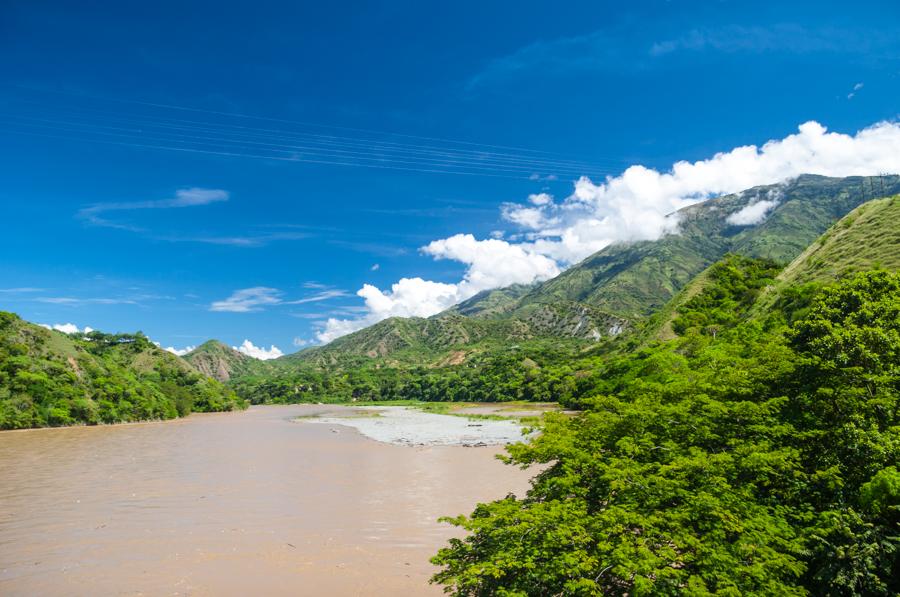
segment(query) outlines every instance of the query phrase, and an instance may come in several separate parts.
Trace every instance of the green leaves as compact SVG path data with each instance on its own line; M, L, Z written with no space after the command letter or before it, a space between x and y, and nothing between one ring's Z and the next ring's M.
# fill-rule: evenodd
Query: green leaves
M526 496L480 505L473 515L452 520L470 534L454 541L433 559L443 569L433 578L456 595L889 595L900 592L900 403L900 276L883 272L865 273L819 291L790 331L722 317L722 305L731 310L749 295L741 284L766 276L743 276L733 263L723 267L721 279L729 282L697 297L688 313L722 325L714 338L696 326L677 339L597 364L602 392L579 400L585 411L576 417L548 415L536 440L508 447L510 464L541 466Z

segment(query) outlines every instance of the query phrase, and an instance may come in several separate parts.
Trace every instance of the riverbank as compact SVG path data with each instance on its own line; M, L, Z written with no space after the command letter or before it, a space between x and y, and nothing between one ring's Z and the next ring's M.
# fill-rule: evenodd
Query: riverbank
M432 413L408 406L368 406L354 408L349 412L338 416L330 415L315 416L298 419L298 423L328 425L336 432L335 426L354 429L366 437L384 443L409 446L500 446L525 439L524 433L526 429L513 418L486 418L486 414L473 418Z

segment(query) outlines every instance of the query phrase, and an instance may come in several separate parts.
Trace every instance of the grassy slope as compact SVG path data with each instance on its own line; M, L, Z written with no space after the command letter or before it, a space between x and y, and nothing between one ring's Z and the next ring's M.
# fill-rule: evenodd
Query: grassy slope
M662 308L651 316L643 327L638 333L644 341L651 340L667 341L675 338L676 334L672 326L673 322L678 315L678 308L699 294L710 285L710 272L716 264L713 264L698 275Z
M353 334L340 338L325 346L300 352L277 360L276 365L284 366L293 363L310 363L320 366L351 365L364 363L373 359L383 359L387 366L409 365L428 365L441 360L448 352L460 347L474 351L479 344L503 343L523 341L533 336L528 328L523 322L483 320L449 313L439 317L429 318L390 318Z
M460 314L470 317L496 317L504 315L516 307L520 298L532 290L535 285L524 285L518 284L509 287L483 291L451 308L447 312Z
M815 241L783 270L772 287L768 288L752 310L756 314L763 313L774 305L782 296L786 289L798 289L805 285L815 286L829 283L849 274L874 269L883 268L894 271L900 270L900 197L895 196L871 201L858 207L841 219Z
M183 359L203 374L223 382L229 380L232 376L255 375L263 374L273 368L264 362L245 355L217 340L210 340L184 356Z
M882 267L893 269L900 267L900 195L869 202L852 211L809 247L779 275L779 281L785 284L802 284L837 279L849 273Z

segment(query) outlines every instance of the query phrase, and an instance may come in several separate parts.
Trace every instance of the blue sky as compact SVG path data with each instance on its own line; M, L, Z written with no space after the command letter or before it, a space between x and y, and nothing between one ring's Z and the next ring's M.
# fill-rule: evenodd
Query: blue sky
M387 314L421 314L414 305L442 305L491 285L547 278L597 244L542 246L534 241L583 225L570 219L591 197L593 218L613 217L595 202L615 204L615 217L647 219L618 204L628 198L584 183L580 200L572 199L579 176L598 184L637 163L665 172L678 160L704 160L739 146L786 138L811 119L848 136L881 121L893 121L900 110L900 5L889 2L643 2L503 2L155 3L6 1L0 8L0 209L5 223L0 241L0 307L41 323L68 323L111 331L141 330L166 346L187 347L215 337L236 346L246 340L287 352L319 338L330 316L353 329ZM646 208L661 213L698 194L688 186ZM389 290L401 280L418 277L430 283L421 299L414 284ZM631 230L629 238L649 237L663 229ZM724 184L698 189L702 195L731 189Z

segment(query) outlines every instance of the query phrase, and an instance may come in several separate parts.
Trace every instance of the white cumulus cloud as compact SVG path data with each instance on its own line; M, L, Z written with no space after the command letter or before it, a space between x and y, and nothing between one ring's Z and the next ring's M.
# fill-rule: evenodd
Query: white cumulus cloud
M585 177L576 182L574 192L560 203L550 202L540 205L531 200L519 205L504 205L503 216L527 230L534 251L550 256L564 264L574 263L615 242L635 240L651 240L677 230L677 221L668 215L681 208L715 196L736 192L756 186L776 183L804 174L817 174L829 176L874 175L884 172L900 173L900 123L881 122L851 135L831 132L817 122L811 121L799 126L797 133L764 144L742 146L696 162L677 162L665 173L639 165L631 166L618 176L596 183Z
M180 349L171 346L169 347L165 347L164 350L169 352L178 356L183 356L193 351L197 346L188 346L184 348Z
M317 334L318 340L324 343L390 317L428 317L446 309L484 290L520 283L526 284L553 277L561 271L552 259L534 252L527 247L496 239L478 240L471 234L459 234L449 238L435 241L422 248L422 252L435 258L458 261L468 266L463 279L457 283L444 283L425 280L421 278L402 278L386 292L368 283L356 293L365 300L366 314L356 319L328 319L325 328Z
M39 324L41 327L62 332L69 335L78 333L82 333L86 334L94 331L92 327L86 326L81 330L77 325L70 323L61 324L57 323L52 325L44 324Z
M241 345L232 348L248 356L261 360L265 360L274 359L283 356L283 352L274 345L270 346L268 350L263 347L256 347L250 340L245 339Z
M729 215L726 219L728 223L738 226L754 226L760 224L768 215L781 201L783 193L783 189L777 187L766 193L766 198L764 199L757 197L740 210Z
M749 226L756 225L762 222L771 210L777 205L777 201L763 200L748 205L727 217L727 222L737 226Z

